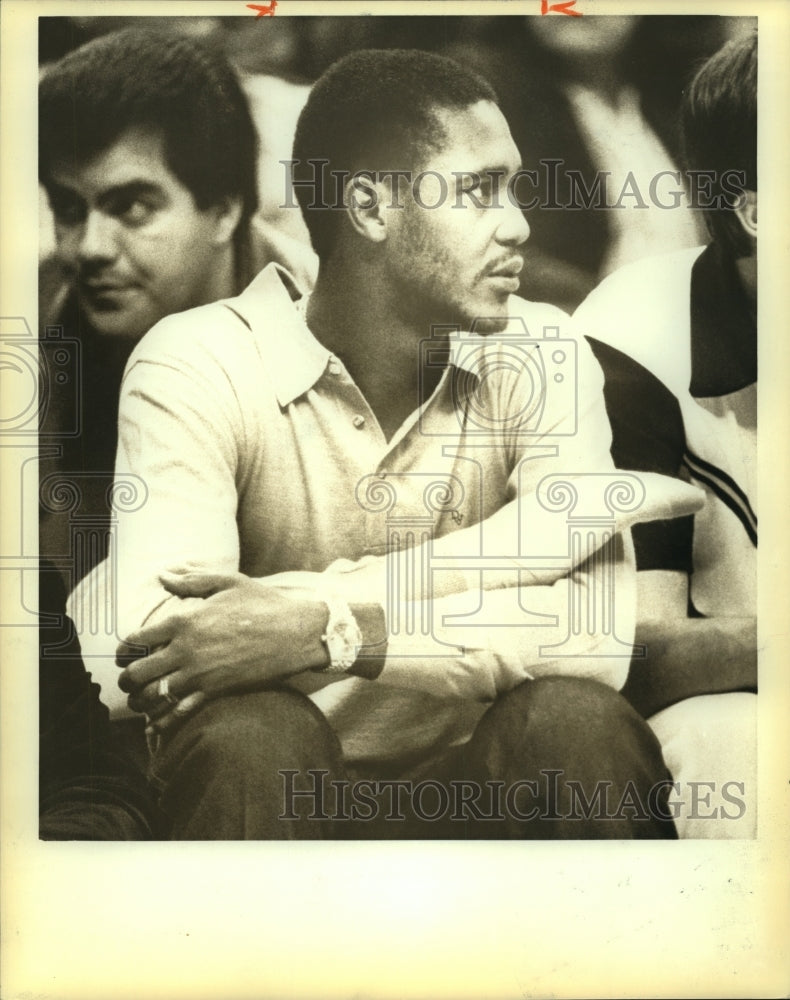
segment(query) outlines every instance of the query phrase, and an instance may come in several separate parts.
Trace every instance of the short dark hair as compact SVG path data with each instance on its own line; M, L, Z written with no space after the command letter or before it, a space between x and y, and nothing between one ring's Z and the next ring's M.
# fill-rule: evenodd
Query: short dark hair
M428 150L440 147L444 135L435 112L441 108L462 108L481 101L498 101L493 88L483 78L446 57L419 50L389 49L358 50L336 62L317 80L298 119L293 148L293 181L316 181L315 188L296 184L296 193L314 249L322 261L331 253L344 212L309 208L311 203L330 206L336 201L335 184L330 171L410 169ZM329 161L323 170L312 165L321 160Z
M681 119L686 169L714 171L716 176L710 193L730 206L705 209L706 222L712 239L733 256L742 256L751 253L749 241L732 209L736 199L727 188L733 188L732 183L722 188L720 182L725 173L735 171L743 173L744 185L737 185L740 190L757 190L757 34L752 32L742 38L728 42L711 57L697 73L684 95Z
M257 172L258 138L245 95L226 58L199 41L176 33L130 28L99 37L76 49L46 71L39 87L39 179L48 188L52 163L58 157L86 162L110 148L128 128L140 126L162 134L168 168L192 194L198 208L206 209L227 197L241 197L243 229L258 207Z

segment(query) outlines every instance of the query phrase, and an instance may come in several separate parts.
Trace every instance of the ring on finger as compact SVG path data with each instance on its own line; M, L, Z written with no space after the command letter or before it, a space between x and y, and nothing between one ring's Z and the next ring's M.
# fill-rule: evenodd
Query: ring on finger
M169 691L169 676L164 676L159 679L157 692L159 697L165 699L170 704L175 706L179 704L179 698Z

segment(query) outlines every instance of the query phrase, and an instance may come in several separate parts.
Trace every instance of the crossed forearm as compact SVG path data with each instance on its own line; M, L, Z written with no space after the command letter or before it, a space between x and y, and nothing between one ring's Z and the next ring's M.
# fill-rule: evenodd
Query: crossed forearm
M673 703L695 695L741 690L757 690L757 642L756 619L752 617L722 617L718 618L682 618L641 621L637 626L636 645L645 647L645 657L634 660L623 693L643 715L648 716Z
M147 714L153 731L165 732L209 698L272 687L298 672L324 669L328 663L328 650L323 640L329 612L316 593L285 591L239 574L162 574L175 598L162 604L143 627L130 634L117 650L117 662L122 668L118 685L129 694L128 704L133 710ZM374 604L360 604L352 606L368 650L363 673L373 676L380 671L386 646L383 609Z

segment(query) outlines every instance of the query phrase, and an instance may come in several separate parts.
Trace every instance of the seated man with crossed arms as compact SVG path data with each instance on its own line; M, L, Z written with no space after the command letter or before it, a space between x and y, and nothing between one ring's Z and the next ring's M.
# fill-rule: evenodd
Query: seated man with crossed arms
M119 465L144 479L150 496L141 510L119 517L118 590L121 684L133 709L146 713L153 745L152 772L175 838L216 839L341 836L454 837L674 837L676 828L661 806L669 776L652 732L617 692L627 673L633 633L634 573L627 527L636 519L687 513L699 506L699 490L658 477L624 477L635 499L622 519L585 531L580 549L568 550L568 498L588 507L587 488L617 498L600 369L585 343L555 340L566 319L559 310L515 298L528 227L518 206L504 198L506 181L520 170L517 151L489 84L449 60L420 51L355 52L318 80L301 115L294 144L294 182L320 263L314 292L300 296L277 267L267 267L240 296L164 320L137 346L126 371L121 400ZM506 810L465 799L443 816L427 816L422 799L397 797L427 783L438 794L464 786L466 796L505 790ZM610 619L594 628L597 606L605 606ZM577 628L584 607L590 628Z

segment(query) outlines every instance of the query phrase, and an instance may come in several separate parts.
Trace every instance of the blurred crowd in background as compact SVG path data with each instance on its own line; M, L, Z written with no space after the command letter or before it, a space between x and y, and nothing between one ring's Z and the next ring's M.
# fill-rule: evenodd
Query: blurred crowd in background
M493 84L527 169L538 169L541 204L551 200L546 171L539 166L547 160L562 160L564 170L580 171L590 184L597 173L608 174L606 183L616 194L630 173L642 192L657 173L682 169L682 157L677 130L677 111L682 91L701 63L727 40L754 29L755 19L712 16L666 16L548 17L514 16L187 17L155 19L156 24L211 40L224 49L242 79L262 141L259 169L261 215L281 230L307 242L307 233L297 208L284 208L287 169L279 161L289 159L296 121L312 82L335 60L359 48L420 48L446 54L477 70ZM701 214L684 204L670 211L650 203L642 209L631 196L620 210L534 208L526 212L531 231L521 291L527 298L549 301L571 312L604 276L632 259L706 242ZM41 69L95 36L154 19L126 17L52 17L39 20L39 57ZM53 246L46 199L42 197L41 251L44 256Z

